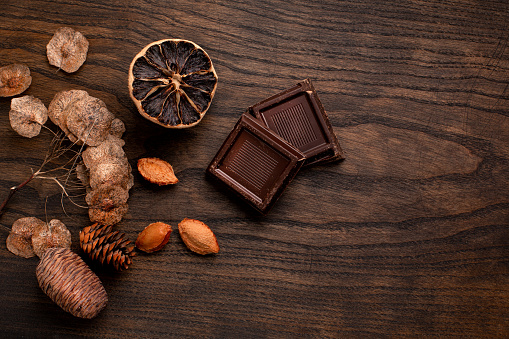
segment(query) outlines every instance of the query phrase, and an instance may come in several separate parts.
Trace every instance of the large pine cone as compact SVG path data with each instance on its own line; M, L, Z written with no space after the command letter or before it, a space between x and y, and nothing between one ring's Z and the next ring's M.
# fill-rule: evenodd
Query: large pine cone
M93 260L99 261L103 265L108 264L113 265L117 271L118 270L127 269L132 262L132 258L135 254L134 249L135 245L131 243L131 241L126 238L125 234L118 231L112 231L112 226L107 226L96 223L92 225L84 228L80 232L80 245L84 252Z
M46 250L39 263L36 270L36 275L41 289L58 305L64 310L77 317L89 319L94 318L106 305L108 300L106 292L101 282L97 276L78 255L66 248L51 248Z

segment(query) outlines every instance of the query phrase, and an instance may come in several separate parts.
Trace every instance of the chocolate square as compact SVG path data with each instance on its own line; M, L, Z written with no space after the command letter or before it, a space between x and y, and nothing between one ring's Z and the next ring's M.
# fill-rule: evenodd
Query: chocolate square
M336 136L333 131L332 126L313 86L311 80L307 79L292 87L252 106L248 109L251 114L261 121L271 130L301 151L306 156L305 165L343 159L342 151Z
M208 167L207 172L225 184L261 213L266 214L271 208L303 164L304 160L304 155L294 147L290 145L262 125L255 118L243 114Z

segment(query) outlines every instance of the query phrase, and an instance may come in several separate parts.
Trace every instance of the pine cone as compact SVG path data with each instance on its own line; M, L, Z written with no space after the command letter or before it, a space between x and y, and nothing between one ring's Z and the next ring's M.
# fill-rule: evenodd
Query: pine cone
M89 319L94 318L106 305L108 300L106 292L101 282L97 276L79 256L66 248L58 248L54 247L47 250L42 257L36 271L37 279L42 290L57 304L63 309L77 317Z
M118 231L112 231L112 226L103 225L96 223L92 225L84 228L80 232L80 245L83 250L92 260L96 260L103 264L110 264L114 266L116 270L127 269L132 262L131 258L135 255L134 249L135 245L130 243L132 242L125 238L125 234Z

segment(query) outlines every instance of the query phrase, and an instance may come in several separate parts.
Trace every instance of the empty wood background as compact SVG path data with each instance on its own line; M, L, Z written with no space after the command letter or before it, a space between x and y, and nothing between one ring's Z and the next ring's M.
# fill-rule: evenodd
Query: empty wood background
M167 246L156 254L137 256L129 271L117 272L94 266L109 295L109 306L94 320L82 320L65 313L39 289L34 272L39 260L16 257L4 247L8 231L0 231L0 334L4 337L232 337L324 338L333 337L509 337L509 63L509 3L505 1L374 0L148 1L52 1L2 0L0 15L0 66L21 61L30 67L34 81L27 91L48 105L59 90L82 89L105 101L111 111L126 123L125 147L135 178L126 218L116 227L133 239L150 222L165 221L175 229ZM313 81L347 158L342 162L302 169L267 217L262 217L205 177L206 167L241 114L249 106L308 77ZM220 81L210 110L199 125L187 130L166 130L141 118L126 90L129 62L146 44L166 37L193 40L210 53ZM79 253L78 232L90 223L86 212L64 200L64 213L57 185L38 179L15 194L0 220L8 228L18 217L60 218L72 232L74 250ZM10 98L0 98L0 199L39 166L52 136L47 131L30 140L17 135L9 125ZM48 64L45 48L57 27L69 26L84 33L90 43L87 61L76 74L67 74ZM204 257L189 252L178 235L177 223L185 217L202 220L215 231L221 248L219 255ZM139 157L156 156L172 163L181 182L172 187L157 188L144 182L135 168Z

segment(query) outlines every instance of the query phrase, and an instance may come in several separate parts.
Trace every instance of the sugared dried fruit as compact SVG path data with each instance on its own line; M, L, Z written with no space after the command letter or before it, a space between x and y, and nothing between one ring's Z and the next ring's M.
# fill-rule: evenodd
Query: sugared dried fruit
M12 226L11 231L6 241L7 249L14 254L20 256L27 258L35 256L35 253L32 246L32 236L36 228L44 226L45 222L37 218L33 217L26 217L18 219L14 222Z
M79 32L69 27L60 27L55 33L47 46L47 55L49 63L69 73L76 72L85 61L86 60L89 44L86 38Z
M39 224L34 230L32 238L32 243L35 254L41 258L44 254L49 248L59 247L64 248L70 248L71 244L71 235L69 231L66 227L59 219L53 219L48 223Z
M148 120L168 128L186 128L198 124L210 106L217 86L217 76L209 56L201 47L190 41L178 39L167 39L151 43L141 50L134 58L130 66L128 84L130 95L140 114Z
M40 133L42 125L47 121L48 115L48 111L47 109L40 99L28 95L21 97L11 99L11 109L9 113L9 118L11 126L16 132L22 136L30 138L36 136Z
M201 221L192 219L185 218L178 225L180 236L189 249L199 254L205 255L219 252L219 246L215 235L209 227Z
M11 65L0 67L0 97L8 97L20 94L26 90L30 86L32 79L29 68L25 65L21 64L11 64Z
M91 259L99 262L104 265L112 265L117 270L127 269L132 262L131 258L135 255L134 248L135 246L126 238L125 234L118 231L112 231L112 225L107 226L96 223L81 230L79 235L80 237L80 246L83 250Z
M91 319L97 316L101 310L105 308L108 300L106 292L100 280L97 276L78 255L65 248L51 248L46 251L36 269L36 274L39 285L45 294L49 296L53 301L65 311L77 317Z
M145 179L152 183L160 185L164 185L175 184L178 182L178 178L175 175L172 166L164 160L157 158L142 158L138 160L137 166L140 173Z
M137 248L145 252L150 253L157 251L163 248L164 246L169 240L172 230L171 226L162 222L157 222L149 225L139 234L135 244Z

